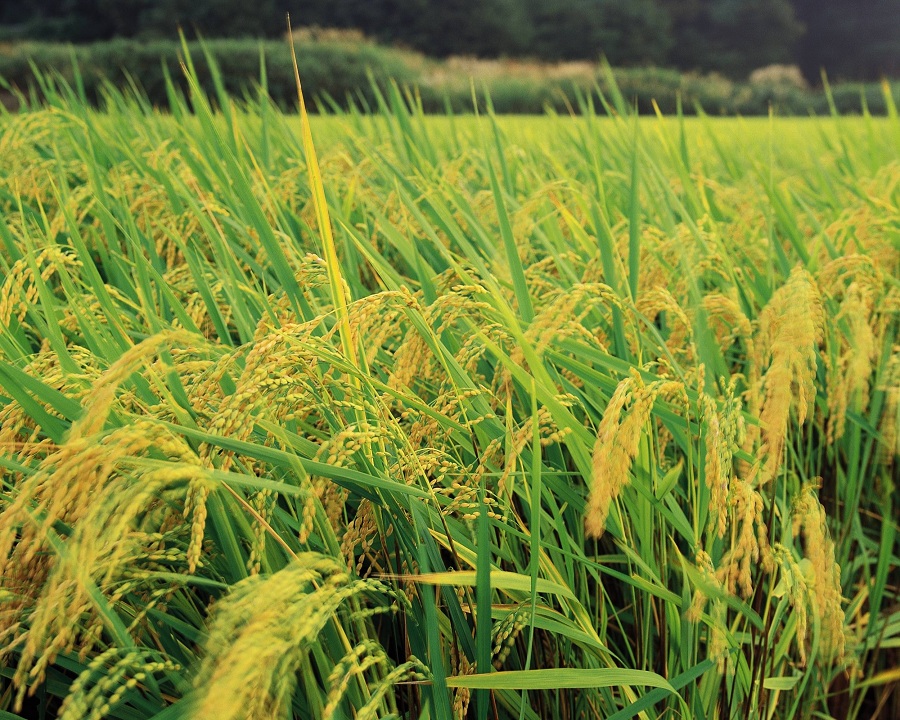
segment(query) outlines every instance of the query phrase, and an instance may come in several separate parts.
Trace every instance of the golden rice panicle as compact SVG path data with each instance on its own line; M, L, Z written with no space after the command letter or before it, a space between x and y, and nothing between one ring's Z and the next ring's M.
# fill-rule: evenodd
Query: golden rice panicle
M724 555L720 566L717 572L724 587L731 594L741 593L746 599L753 594L753 571L755 563L760 563L763 571L770 572L774 569L768 539L768 530L763 518L764 503L761 494L748 482L735 478L732 483L732 491L729 500L732 530L731 545Z
M631 394L635 379L630 377L620 382L606 408L598 429L598 435L594 447L593 454L591 488L585 513L585 525L588 536L599 537L604 533L606 521L611 504L627 481L627 474L632 458L636 455L639 438L625 438L620 435L620 424L625 406Z
M394 668L369 690L369 698L356 715L356 720L375 720L379 717L384 717L383 705L385 696L392 690L397 683L408 681L415 682L432 681L431 674L426 666L412 654L407 661ZM397 717L392 712L391 716Z
M741 403L735 391L736 379L733 379L726 387L721 411L715 399L705 393L700 398L702 418L706 432L704 470L705 482L710 492L709 513L709 526L715 530L718 537L724 537L727 527L729 505L728 504L734 470L733 463L734 454L743 441L745 433L745 425L741 410Z
M495 669L500 670L503 666L523 629L528 626L528 618L527 607L523 605L512 611L508 615L495 625L492 638L492 663Z
M466 720L471 699L471 691L468 687L453 688L451 709L453 720ZM471 675L476 673L476 664L469 661L464 652L460 651L455 642L450 648L450 660L454 675ZM463 602L462 597L459 602Z
M807 485L793 503L792 522L793 536L802 535L805 555L810 564L810 602L820 621L821 631L819 650L826 661L840 661L844 656L847 634L845 627L845 616L842 607L841 569L835 560L835 547L828 530L826 513L818 498L813 485Z
M291 374L295 367L302 364L301 359L286 348L296 349L293 343L304 343L314 331L316 323L289 323L279 328L272 328L265 316L258 324L252 344L232 394L220 398L209 431L215 435L246 440L253 431L252 415L262 406L264 400L273 396L280 397L300 382ZM191 484L183 512L185 519L191 520L191 536L188 551L189 572L194 572L200 559L207 517L208 484L195 479ZM215 455L220 457L219 469L228 470L234 461L234 452L221 452L212 444L203 444L200 453L204 465L211 466ZM228 361L213 365L213 371L203 384L204 389L213 392L228 369ZM252 552L250 568L255 569L262 553L263 529L259 526L256 530L256 546ZM285 402L272 402L271 412L276 415L285 409ZM205 401L194 392L198 405ZM233 361L238 355L233 355L228 358Z
M269 516L274 502L273 491L269 489L263 489L254 494L250 504L255 514L252 524L253 535L247 565L248 573L253 574L259 574L262 570L263 557L265 553Z
M727 448L725 444L719 416L713 399L704 394L701 398L702 412L705 429L705 454L704 471L705 483L710 492L709 511L709 526L715 527L718 537L724 536L727 524L727 502L730 486L730 474L725 470L727 454Z
M751 359L756 355L752 333L752 325L735 298L719 293L712 293L705 296L702 301L703 308L707 314L707 320L723 352L727 350L735 339L740 338L745 343L746 351L744 360L748 366L743 372L749 377L753 376L754 370Z
M230 594L216 604L205 648L206 655L195 679L197 700L195 717L199 720L268 720L289 717L290 702L296 686L297 674L309 647L316 642L321 631L335 616L343 603L365 591L382 587L372 581L352 580L335 559L312 553L299 554L286 568L266 577L259 575L251 576L234 586Z
M724 601L717 600L712 603L711 616L711 625L709 631L708 656L716 661L718 673L724 673L728 665L728 650L729 646L727 632L727 607Z
M409 314L418 315L420 322L440 334L463 318L471 318L477 326L485 325L485 313L491 309L489 304L476 298L487 294L485 289L479 285L465 285L453 284L430 305L423 308L415 296L400 292ZM444 367L431 350L430 338L424 337L416 326L412 324L394 354L388 382L390 388L396 390L411 389L439 382ZM456 280L455 276L445 274L438 277L437 282L451 282Z
M629 482L629 474L634 460L638 452L640 440L645 426L650 417L657 396L684 392L683 384L674 381L658 380L646 386L636 370L631 375L620 382L613 394L600 423L593 453L591 486L585 514L585 526L588 537L602 537L612 503Z
M677 266L683 261L693 266L699 259L698 245L693 238L688 238L688 230L684 223L679 223L671 233L649 224L642 228L642 236L640 259L639 298L654 288L665 287L677 298L686 298L687 279L683 273L673 273L672 268ZM626 263L629 253L627 227L619 223L616 227L616 242L621 260Z
M303 492L302 497L302 508L297 536L301 545L306 545L315 528L317 511L317 500L316 491L307 476L302 481Z
M402 330L403 307L411 297L408 293L384 291L355 301L348 307L348 321L351 338L355 346L365 348L366 366L372 364L384 344L398 336Z
M189 265L181 265L168 270L163 276L164 281L183 308L189 318L207 340L215 341L218 336L218 331L211 315L204 294L197 290L197 278ZM232 321L233 307L228 301L224 282L210 272L205 274L204 280L217 310L226 326ZM180 318L172 318L172 328L182 328L183 324Z
M347 564L347 568L354 568L357 575L363 575L365 561L374 547L375 539L378 529L374 509L370 500L365 499L360 502L358 510L352 520L347 524L341 539L341 553ZM358 545L360 549L358 561L356 557L356 549Z
M82 264L75 257L64 252L60 246L53 245L42 250L33 258L24 257L13 264L0 287L0 328L7 328L14 316L20 322L24 321L27 311L38 301L38 285L33 268L38 268L41 282L47 284L54 275L61 272L64 267L76 268Z
M686 613L686 618L692 622L700 622L708 605L711 605L708 629L708 656L716 660L719 672L724 672L727 657L726 652L728 646L726 632L727 610L725 602L719 597L709 597L707 591L712 588L717 592L724 592L721 581L715 571L712 559L704 550L697 550L695 562L706 588L698 585L695 589L691 604Z
M210 425L210 432L216 435L246 440L253 430L252 416L263 408L272 417L279 419L292 409L292 401L304 402L306 398L296 398L293 390L306 388L309 383L323 384L308 365L325 347L316 344L313 335L321 323L321 318L302 323L285 322L275 327L266 315L257 323L253 340L245 349L223 357L221 363L201 385L202 392L212 395L218 404L206 412L214 416ZM233 381L236 389L231 393L223 396L218 382L232 370L237 376ZM228 469L233 461L233 453L218 453L222 460L222 469ZM208 460L218 451L213 445L203 445L201 455ZM202 403L204 398L194 391L191 402ZM241 365L240 359L245 353L247 357Z
M497 485L497 491L500 496L506 495L509 489L510 481L517 469L519 457L525 448L532 440L533 433L532 419L528 418L518 427L509 427L507 431L505 453L504 468ZM535 419L537 423L541 446L546 447L553 444L563 442L571 433L571 428L559 428L554 420L551 412L546 406L540 406ZM566 407L571 407L572 403L571 396L558 396L557 400Z
M869 381L874 369L877 352L876 338L871 325L873 302L871 290L866 286L854 282L847 288L841 307L829 333L829 338L834 344L827 362L828 409L827 437L830 444L838 440L844 435L847 411L853 405L858 408L866 408L869 400ZM846 336L841 334L838 325L844 321L850 329Z
M711 556L705 551L701 549L696 551L695 563L704 580L714 586L719 586L719 581L715 574L714 565ZM709 598L706 592L702 588L696 587L691 604L686 613L687 618L693 622L699 621L701 616L707 605Z
M523 269L530 296L536 304L541 305L561 286L560 263L568 263L573 267L579 267L584 263L576 252L562 252L557 256L550 255L539 259L536 257L531 260L529 265ZM523 208L519 208L520 215ZM590 282L584 280L582 276L582 282ZM535 203L525 203L533 205Z
M841 439L844 431L847 411L854 402L860 411L868 408L871 384L875 381L877 390L885 394L880 424L879 460L890 467L898 453L898 397L900 393L900 347L894 345L887 354L887 361L879 363L879 354L886 351L888 343L895 342L897 316L900 311L900 288L888 281L889 276L880 267L897 267L897 252L893 260L882 264L875 256L855 254L837 258L823 267L818 276L819 283L839 307L836 320L828 329L829 352L827 356L828 404L828 437L831 442Z
M885 393L885 402L879 429L883 440L880 451L881 462L888 466L892 466L900 452L900 345L895 345L885 374L885 380L882 387Z
M770 301L759 317L759 338L756 346L758 354L764 354L756 359L760 367L769 364L762 382L764 396L760 417L762 428L762 443L759 453L761 464L758 480L762 485L773 479L778 471L788 431L792 401L796 408L798 423L803 423L816 394L815 386L817 349L822 339L824 326L824 313L819 292L812 278L804 268L797 267L792 272L786 284L774 293Z
M110 712L124 699L126 693L133 690L156 674L181 669L176 663L166 660L157 653L134 650L125 650L113 647L92 659L71 686L60 709L59 720L102 720L110 716Z
M555 289L551 295L552 299L537 314L527 328L525 336L538 356L542 356L551 345L563 338L586 332L581 324L585 317L596 308L623 307L622 301L610 287L601 283L582 284L578 283L565 290ZM524 354L520 346L516 345L512 350L511 359L517 364L523 364Z
M370 668L380 665L386 665L390 662L383 648L372 640L365 640L356 646L335 665L328 679L328 692L326 704L321 716L322 720L331 720L337 711L351 682Z
M879 268L871 256L860 254L849 254L840 256L824 265L816 276L817 283L825 294L837 299L842 298L851 284L855 284L865 289L875 295L879 294L885 286L885 275Z
M148 420L143 420L104 434L86 437L74 436L43 460L34 474L30 476L19 486L17 496L0 512L0 588L12 567L36 572L47 563L48 537L50 528L57 522L61 521L74 528L88 513L108 483L115 480L120 466L126 459L142 456L152 447L171 458L189 462L192 455L190 449L160 425ZM31 517L33 503L40 507L44 517L41 523L35 523Z
M636 305L637 309L650 323L654 323L662 313L666 313L665 319L669 329L669 334L666 340L666 346L669 351L682 357L688 365L697 355L692 329L692 322L682 306L670 292L663 287L657 287L639 295Z
M791 551L780 544L774 544L773 549L773 557L776 567L780 568L781 572L779 583L773 589L771 593L774 597L781 597L786 593L791 604L792 614L795 620L795 643L798 650L801 667L807 663L807 643L810 590L806 575L802 567L794 557Z
M187 552L187 569L189 574L193 574L200 563L203 549L203 541L205 537L205 529L208 512L207 506L210 490L209 484L204 480L196 477L191 479L183 508L183 516L185 520L190 520L190 537Z
M152 563L152 548L157 545L168 516L159 503L169 500L178 502L187 484L203 470L188 446L182 440L157 432L153 446L160 452L182 462L153 465L136 464L126 473L112 475L105 483L90 487L87 509L76 521L69 519L74 528L71 536L45 543L53 551L40 569L29 577L34 597L33 608L22 608L22 617L28 620L23 628L18 667L14 680L19 689L19 702L28 687L39 685L58 653L78 648L83 655L88 653L96 639L90 628L82 629L83 624L99 620L92 594L97 590L113 600L124 593L116 589L127 575L146 562ZM121 458L120 467L129 463L128 458ZM178 552L166 556L180 560Z
M22 464L28 466L36 464L56 449L56 445L42 433L42 429L25 407L12 400L0 409L0 454L15 458ZM47 350L40 351L23 367L23 371L33 377L40 377L45 385L75 400L82 400L92 382L96 381L101 372L97 367L95 357L88 352L74 347L69 350L69 359L78 365L80 371L76 373L63 370L59 356L54 352ZM34 398L50 416L58 416L59 412L49 405ZM9 477L16 478L17 474L10 472ZM13 478L13 484L18 484L19 480Z
M105 371L95 383L83 403L85 414L72 425L70 432L72 438L93 435L102 431L116 402L116 395L122 383L164 347L182 344L192 348L198 343L198 336L183 330L166 330L149 337L125 352Z

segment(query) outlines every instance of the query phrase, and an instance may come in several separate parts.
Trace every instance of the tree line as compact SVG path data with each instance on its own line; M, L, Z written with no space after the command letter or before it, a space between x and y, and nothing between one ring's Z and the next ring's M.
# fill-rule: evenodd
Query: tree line
M716 71L742 78L754 69L773 64L798 64L808 79L815 81L823 67L834 78L865 79L900 75L900 11L897 0L597 0L256 0L250 4L244 0L22 0L0 6L0 38L89 42L117 37L155 39L175 36L179 27L210 37L277 37L285 33L284 13L290 12L295 25L359 29L380 41L409 47L438 57L456 55L527 57L551 61L608 58L613 65L658 65L693 71Z

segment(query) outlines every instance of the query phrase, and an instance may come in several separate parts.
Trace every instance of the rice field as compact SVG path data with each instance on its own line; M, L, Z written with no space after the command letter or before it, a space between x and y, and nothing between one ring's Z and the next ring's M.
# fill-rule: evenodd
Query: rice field
M171 112L159 113L138 94L109 91L103 111L89 109L73 88L47 85L47 103L0 119L0 716L138 720L296 718L891 718L900 715L900 595L897 465L900 382L900 119L868 116L791 119L634 118L617 94L571 118L425 117L396 86L386 91L375 114L285 115L263 98L171 98Z

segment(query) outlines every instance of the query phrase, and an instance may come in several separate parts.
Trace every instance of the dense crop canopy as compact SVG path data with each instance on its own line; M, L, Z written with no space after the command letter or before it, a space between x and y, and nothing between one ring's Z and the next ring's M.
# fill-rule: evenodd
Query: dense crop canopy
M63 87L45 107L0 119L0 708L26 716L42 705L66 718L618 717L845 717L900 709L895 683L900 639L896 476L900 374L899 346L900 128L897 117L774 120L634 119L622 108L570 118L422 117L395 86L377 114L313 118L318 160L307 154L300 122L263 100L238 106L221 93L216 111L199 95L161 116L138 97L111 94L106 112L91 111Z

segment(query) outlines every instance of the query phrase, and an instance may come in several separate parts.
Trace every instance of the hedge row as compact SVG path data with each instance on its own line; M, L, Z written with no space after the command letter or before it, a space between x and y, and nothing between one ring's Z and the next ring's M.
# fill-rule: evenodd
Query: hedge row
M372 80L384 88L392 78L402 86L417 87L426 112L444 112L448 105L458 113L472 110L469 78L454 77L447 67L419 55L366 42L330 41L298 42L298 60L306 94L323 102L329 97L345 107L351 97L362 107L376 103ZM47 43L28 43L0 46L0 76L8 86L40 98L32 67L57 74L73 84L77 64L87 97L100 103L104 79L121 88L132 78L152 104L163 107L167 104L165 72L185 91L182 69L183 49L179 43L167 41L143 42L116 40L88 45L70 46ZM812 90L778 79L761 82L734 82L717 75L695 75L657 68L615 69L615 79L625 98L645 113L653 112L654 100L665 114L674 112L680 96L686 113L698 105L711 114L765 115L772 105L779 114L828 113L828 99L822 90ZM476 88L488 91L497 113L541 113L549 106L559 112L578 111L578 99L598 89L608 93L610 87L599 67L577 68L567 75L565 69L530 65L524 70L512 62L508 73L494 71L481 78L474 62ZM189 43L188 48L204 91L212 94L214 87L206 52L215 59L227 90L235 97L256 91L260 80L260 59L264 57L269 95L285 108L297 102L289 44L275 41L213 40L203 43ZM887 112L885 94L879 84L846 83L833 87L832 98L839 113L860 113L863 100L874 115ZM895 103L900 105L900 82L890 86Z

